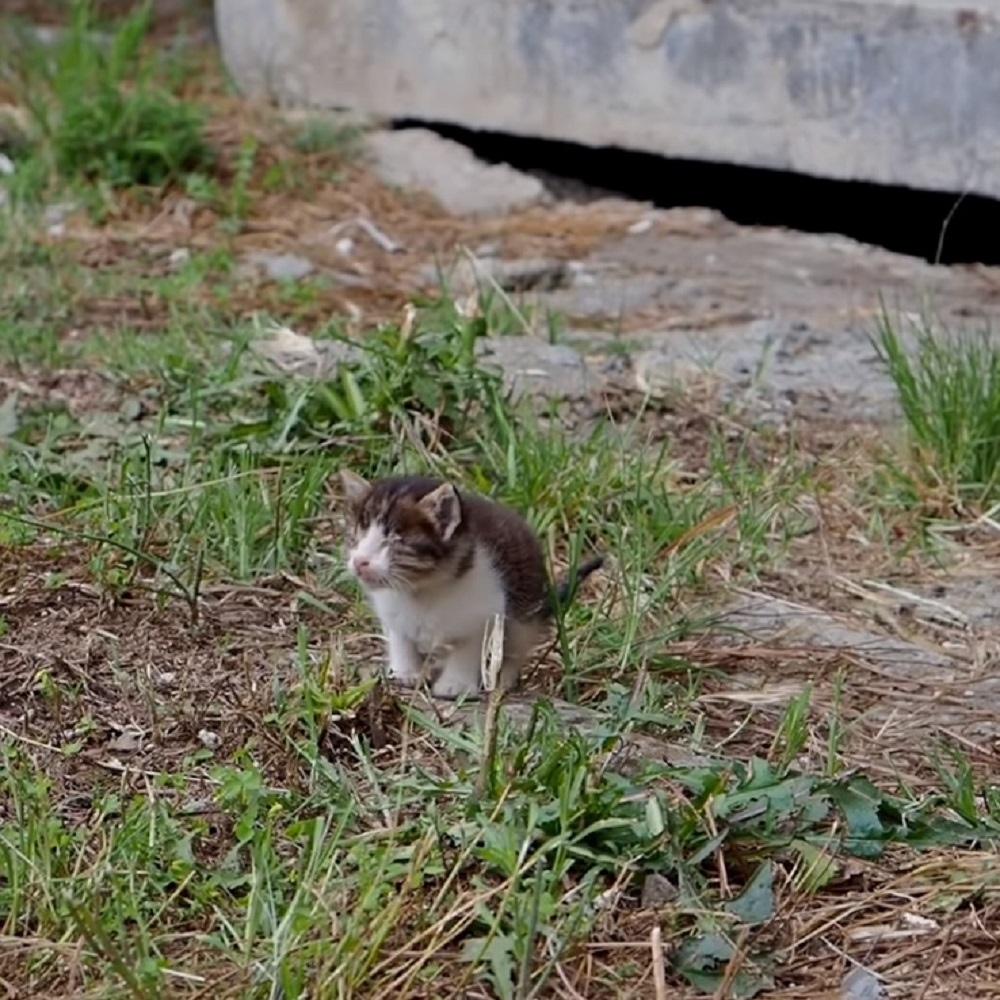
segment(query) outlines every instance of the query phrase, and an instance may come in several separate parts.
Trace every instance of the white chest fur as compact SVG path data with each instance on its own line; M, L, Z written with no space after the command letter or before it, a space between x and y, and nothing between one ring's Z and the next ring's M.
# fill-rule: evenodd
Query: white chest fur
M377 590L370 593L369 599L384 628L404 637L415 645L422 654L428 654L442 647L481 637L493 615L506 613L503 585L484 551L477 551L473 565L469 572L456 580L448 580L432 590L415 593L387 590Z

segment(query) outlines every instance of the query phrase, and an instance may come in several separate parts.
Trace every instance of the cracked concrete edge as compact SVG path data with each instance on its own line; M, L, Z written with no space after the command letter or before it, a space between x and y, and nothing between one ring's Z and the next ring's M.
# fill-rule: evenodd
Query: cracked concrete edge
M456 4L454 0L215 0L216 32L229 71L242 90L288 103L347 108L382 117L419 119L600 146L614 146L671 156L798 171L824 177L1000 196L1000 174L993 167L1000 136L1000 13L984 0L860 0L736 0L714 4L653 0L613 4L590 0L569 4L522 1Z

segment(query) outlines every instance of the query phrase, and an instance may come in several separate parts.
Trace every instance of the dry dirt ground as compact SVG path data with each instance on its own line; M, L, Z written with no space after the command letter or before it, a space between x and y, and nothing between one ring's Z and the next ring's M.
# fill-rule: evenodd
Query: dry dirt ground
M803 773L820 773L834 755L840 767L921 797L946 797L939 757L956 750L978 796L995 780L997 769L997 628L991 584L1000 568L996 524L955 515L934 554L916 542L923 514L858 486L876 480L879 456L894 432L833 404L838 387L818 385L785 411L781 427L758 440L752 408L734 414L704 383L649 410L628 366L603 373L576 411L578 421L639 414L650 438L671 439L677 460L693 479L707 474L712 433L745 444L765 466L792 436L812 477L798 508L804 525L781 560L747 575L734 565L678 598L677 614L711 603L721 627L664 643L660 656L696 666L705 676L687 710L698 720L698 741L635 729L638 752L681 764L709 751L737 760L772 759L789 702L810 686L807 733L795 759ZM875 310L880 291L915 298L932 285L949 318L992 315L1000 277L982 269L946 272L841 241L783 233L745 232L700 212L657 214L622 200L535 207L496 219L451 218L423 194L385 189L362 162L347 161L332 178L290 148L271 110L246 107L210 73L191 87L213 101L212 140L232 165L249 134L260 140L249 213L239 234L220 234L218 213L177 192L155 200L126 199L103 225L71 211L59 231L37 234L31 243L73 262L72 277L51 276L65 306L47 313L61 348L76 347L110 326L129 327L137 338L160 336L176 305L148 281L170 273L172 253L223 250L234 261L256 252L303 256L334 279L301 295L255 276L202 282L188 303L243 319L255 312L280 315L305 332L336 314L353 333L399 317L423 268L463 247L490 244L500 258L584 262L601 282L601 266L613 266L622 285L649 290L619 324L623 333L711 330L794 316L822 329L827 342ZM142 571L120 577L99 538L58 533L62 511L33 510L31 517L54 527L23 538L5 533L0 559L0 738L46 773L62 819L84 828L102 795L150 794L153 783L208 750L227 761L253 743L258 765L275 787L303 787L302 763L278 728L261 724L281 710L278 691L297 682L290 658L303 625L325 635L333 614L354 628L336 627L340 653L375 663L379 648L352 600L304 573L281 570L246 583L208 579L194 605L158 594ZM841 996L844 977L858 964L880 977L886 997L1000 997L995 848L987 842L973 847L893 848L876 860L847 859L835 881L809 895L789 876L777 886L776 912L766 930L786 957L767 995L785 1000ZM672 940L671 914L623 896L543 996L701 996L675 977L663 993L649 941ZM0 371L0 398L64 405L76 420L114 411L156 389L154 376L113 376L93 359L54 369L8 360ZM0 939L0 985L10 997L98 996L81 963L83 941L32 941L10 934ZM428 740L392 693L378 690L353 717L331 722L321 744L332 761L358 738L369 742L388 773ZM215 953L183 943L206 928L179 923L175 948L190 979L172 982L170 996L251 996L248 972L218 977ZM356 216L371 219L405 249L393 254L360 237L347 260L330 245L330 225ZM613 320L607 310L579 308L572 325L595 339L585 352L598 370L614 355L599 336ZM206 806L211 823L192 851L207 864L228 840L230 817ZM592 728L604 681L590 677L563 713ZM304 180L292 190L268 191L268 171L293 159ZM748 859L720 854L708 860L722 889ZM557 689L555 657L517 702ZM65 958L36 972L28 959L48 947ZM616 586L610 572L583 599L598 603ZM387 976L353 996L383 995L395 981ZM613 970L627 961L636 971L613 987ZM580 305L545 292L534 304ZM737 970L747 942L742 938L729 965ZM335 550L336 524L319 524ZM200 793L211 803L215 785L207 777ZM631 676L624 682L637 692L647 678ZM792 259L809 275L788 277ZM450 707L426 709L446 721ZM463 995L493 996L485 985Z

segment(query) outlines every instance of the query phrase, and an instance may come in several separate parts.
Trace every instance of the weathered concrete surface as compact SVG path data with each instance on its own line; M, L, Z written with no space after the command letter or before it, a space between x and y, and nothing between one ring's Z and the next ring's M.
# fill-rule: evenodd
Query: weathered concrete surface
M346 107L379 116L439 120L479 128L635 149L675 156L796 170L815 175L1000 195L1000 7L985 0L631 0L500 0L216 0L217 31L227 65L240 88L287 102Z
M436 260L414 259L409 286L432 294L441 278L454 295L467 296L478 288L488 295L499 291L513 303L524 325L518 336L495 336L480 342L479 349L505 373L507 386L516 392L578 401L609 382L630 384L657 397L672 397L694 386L752 409L760 419L783 421L790 414L849 414L853 420L881 422L897 416L896 391L871 342L879 324L879 298L904 340L910 339L924 317L938 329L955 336L1000 335L1000 269L983 267L941 267L838 236L819 236L774 229L740 227L706 210L649 211L637 205L636 212L648 225L629 227L580 258L498 256L489 245ZM358 348L333 341L318 342L287 330L281 337L262 338L260 352L284 370L320 377ZM342 281L316 260L317 272Z
M589 370L581 380L595 387L610 370L617 382L629 374L641 391L670 397L690 387L711 385L719 399L736 400L774 418L793 411L829 414L849 412L854 419L884 421L897 415L896 390L871 341L880 320L879 300L905 342L912 339L923 318L953 336L1000 335L1000 270L982 267L941 267L838 236L821 236L774 229L741 227L705 210L679 209L647 213L650 227L607 241L579 261L509 260L493 257L440 262L448 287L459 293L494 282L510 294L525 316L542 317L550 310L563 317L557 325L559 341L580 351ZM414 276L414 286L434 285L435 270L425 264ZM567 382L553 370L551 379L537 384L561 389ZM527 352L532 368L550 367L549 359ZM538 344L544 345L545 324L535 321Z
M477 159L470 150L458 143L445 139L428 130L412 128L393 131L376 131L368 139L367 147L376 173L382 181L396 187L420 189L433 195L444 208L456 215L490 215L527 207L546 199L546 191L541 181L503 164L489 165Z
M1000 679L994 670L984 670L972 648L985 643L987 637L952 629L949 647L931 645L925 637L914 641L873 631L859 620L761 593L743 592L720 615L716 623L743 635L778 647L808 649L818 656L842 651L849 659L852 673L871 673L885 688L885 698L867 712L868 722L882 729L883 735L890 729L916 736L920 731L955 728L964 738L978 742L995 740L999 729L997 707L1000 702ZM776 675L773 689L778 699L796 693ZM748 680L751 688L760 681ZM763 703L766 687L758 700Z

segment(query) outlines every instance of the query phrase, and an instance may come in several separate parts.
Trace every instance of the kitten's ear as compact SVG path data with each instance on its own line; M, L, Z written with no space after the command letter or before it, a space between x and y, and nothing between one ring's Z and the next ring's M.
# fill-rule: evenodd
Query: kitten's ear
M460 499L453 485L449 483L444 483L419 500L418 506L425 513L437 530L440 537L443 541L449 541L462 522L462 513Z
M339 474L345 497L349 505L353 508L360 507L368 495L371 489L370 483L362 477L347 469L342 469Z

